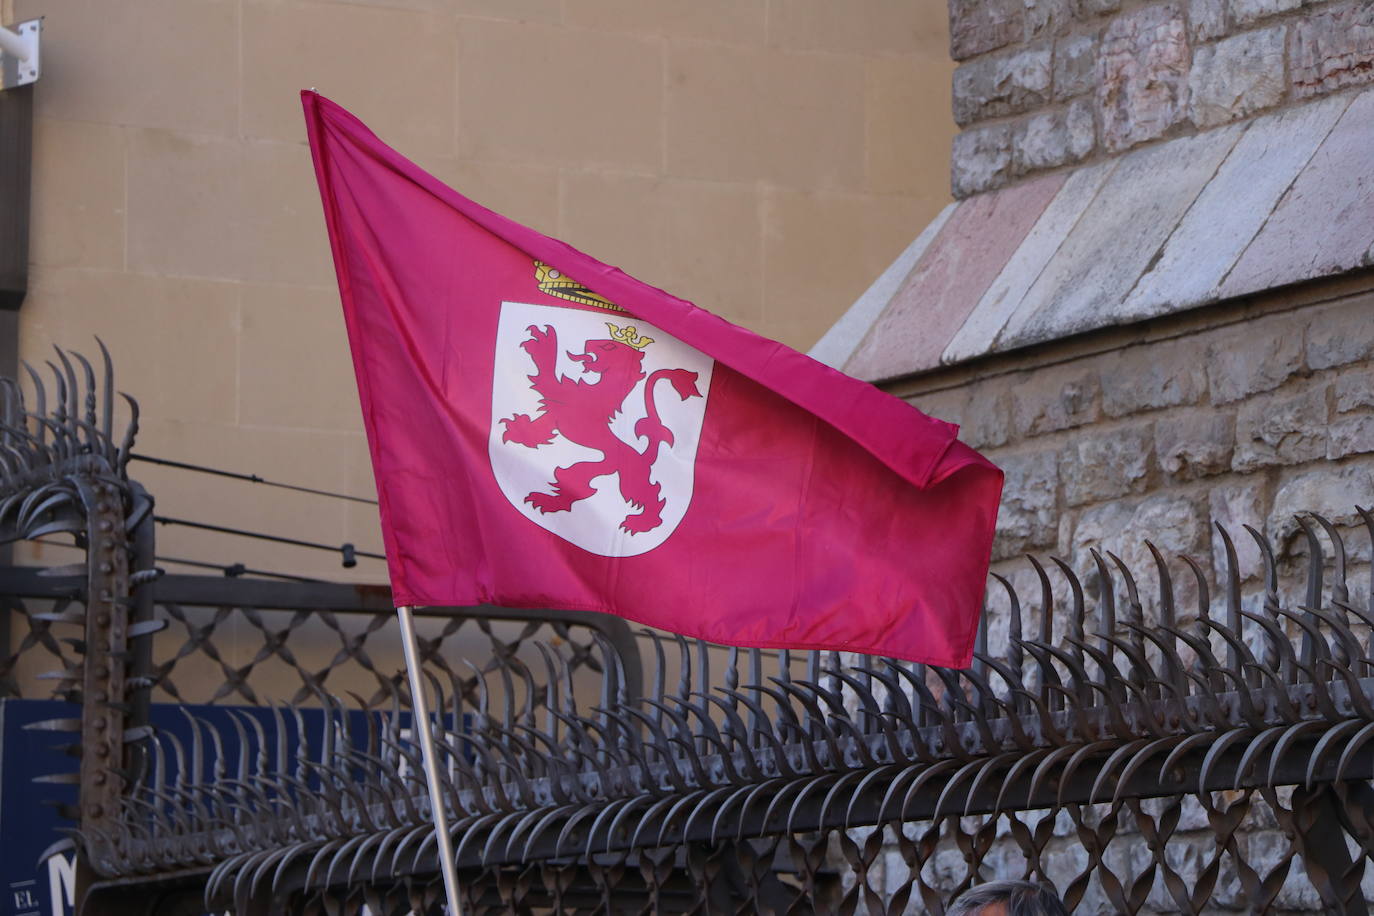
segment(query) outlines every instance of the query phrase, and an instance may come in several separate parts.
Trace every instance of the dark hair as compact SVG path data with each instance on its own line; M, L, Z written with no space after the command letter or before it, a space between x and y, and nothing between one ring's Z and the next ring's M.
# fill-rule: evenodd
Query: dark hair
M1051 889L1038 884L1022 881L1001 881L982 884L967 891L958 898L947 911L947 916L976 916L985 907L999 903L1005 903L1007 916L1067 916L1067 911L1058 897Z

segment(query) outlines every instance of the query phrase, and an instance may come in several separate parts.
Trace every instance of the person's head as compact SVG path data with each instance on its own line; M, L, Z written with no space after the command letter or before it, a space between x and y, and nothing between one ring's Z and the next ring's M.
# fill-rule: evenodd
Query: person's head
M1067 910L1053 891L1041 885L1023 881L1002 881L983 884L970 889L960 896L947 911L947 916L1067 916Z

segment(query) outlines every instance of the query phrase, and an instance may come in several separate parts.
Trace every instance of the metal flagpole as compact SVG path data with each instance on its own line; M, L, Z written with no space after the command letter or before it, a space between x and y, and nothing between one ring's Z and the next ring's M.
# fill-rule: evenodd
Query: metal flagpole
M449 908L450 916L461 916L455 858L448 826L446 809L441 789L435 743L422 681L421 662L415 635L411 606L397 607L412 698L413 720L411 732L419 737L438 843L438 852Z

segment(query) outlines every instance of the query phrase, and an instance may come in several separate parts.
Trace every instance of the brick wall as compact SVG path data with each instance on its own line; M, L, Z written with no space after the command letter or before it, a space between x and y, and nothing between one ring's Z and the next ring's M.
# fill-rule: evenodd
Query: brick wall
M958 198L1005 184L1023 175L1116 154L1141 143L1207 129L1266 110L1374 80L1374 1L1306 2L1299 0L1177 0L1145 3L1128 0L950 0L951 53L961 63L953 76L953 114L964 130L954 139L952 185Z

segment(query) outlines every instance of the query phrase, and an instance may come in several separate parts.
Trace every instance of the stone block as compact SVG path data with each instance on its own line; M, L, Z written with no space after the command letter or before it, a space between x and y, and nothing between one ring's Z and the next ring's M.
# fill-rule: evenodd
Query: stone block
M1012 390L1014 431L1018 437L1031 436L1077 427L1097 420L1100 415L1100 382L1097 374L1089 369L1066 368L1040 371L1017 386Z
M803 54L795 52L684 44L670 46L668 53L666 147L667 172L674 176L729 181L764 181L786 187L813 189L861 189L865 168L865 69L863 59L855 56ZM607 104L605 117L617 122L627 116ZM659 134L662 121L651 118L643 128ZM585 100L588 90L573 83L568 90ZM572 102L573 110L584 115L582 102ZM658 86L663 77L644 75ZM662 164L656 160L648 170L657 172Z
M1084 331L1151 318L1169 311L1165 303L1154 302L1155 311L1127 307L1130 293L1240 136L1242 124L1230 126L1143 148L1109 162L1112 171L1016 307L995 341L995 348L1001 350L1058 339Z
M1230 10L1233 21L1240 26L1247 26L1262 19L1299 8L1304 0L1230 0Z
M1044 877L1062 891L1070 887L1077 877L1085 871L1092 863L1088 853L1081 843L1074 842L1065 844L1053 844L1046 852L1042 859ZM1079 905L1086 912L1098 912L1082 906L1096 889L1098 882L1092 882L1084 899ZM1096 895L1101 903L1105 903L1099 890Z
M1206 128L1247 116L1283 102L1286 91L1284 60L1287 26L1278 26L1250 31L1198 48L1194 54L1192 70L1189 77L1190 117L1196 125Z
M1282 908L1292 912L1304 912L1313 913L1327 911L1328 907L1316 888L1312 878L1309 874L1305 860L1300 856L1294 858L1292 867L1275 902L1276 908Z
M1062 34L1072 23L1076 17L1075 0L1025 0L1025 34L1027 42L1045 37Z
M1007 559L1034 547L1049 547L1055 543L1057 532L1056 504L1059 479L1057 457L1053 450L997 457L996 461L1006 475L1002 502L998 515L993 553L994 559Z
M1092 108L1088 102L1080 99L1073 102L1064 110L1047 112L1032 115L1016 128L1013 139L1013 171L1018 174L1055 167L1083 160L1094 148L1096 142Z
M1096 34L1072 36L1060 39L1056 42L1054 55L1053 94L1055 99L1062 100L1089 92L1095 85L1098 38Z
M1223 36L1228 33L1227 8L1227 0L1191 0L1189 7L1190 38L1196 44Z
M258 142L244 145L241 232L243 259L240 277L251 282L287 283L308 286L333 287L336 281L318 190L312 187L314 172L309 148L297 143Z
M1168 476L1181 480L1189 480L1225 472L1230 469L1235 443L1235 425L1233 416L1211 410L1171 415L1155 423L1155 445L1160 467Z
M1218 843L1212 836L1185 836L1180 829L1169 840L1164 848L1164 859L1168 867L1188 882L1194 881L1214 852ZM1165 912L1178 907L1163 881L1155 882L1146 900L1146 904L1153 912ZM1144 846L1144 842L1137 842L1136 846Z
M457 152L460 158L526 164L595 166L654 172L662 168L663 65L661 40L645 37L488 20L464 19L459 23ZM506 80L500 93L489 90L493 75L507 73L515 60L521 61L519 80ZM760 87L741 82L754 87L737 95L752 99ZM596 106L585 105L585 98L598 98Z
M1099 50L1096 98L1105 147L1113 152L1160 136L1184 117L1189 51L1184 17L1178 3L1168 3L1144 8L1115 17L1107 27Z
M1154 449L1153 433L1149 424L1121 428L1105 433L1082 433L1075 436L1064 450L1060 460L1066 506L1076 506L1113 499L1130 494L1143 492L1148 487Z
M1046 42L996 56L985 57L962 65L955 71L953 81L953 109L956 122L965 125L980 120L1028 111L1049 102L1052 77L1052 44Z
M681 3L674 0L566 0L561 21L573 26L612 31L634 31L674 38L685 38L734 44L762 46L765 42L767 17L766 0L701 0L691 3ZM559 0L523 0L527 5L544 4L553 6L552 22L558 22ZM496 9L509 4L509 0L479 0ZM509 14L496 13L498 18L511 18Z
M459 14L495 19L503 19L520 22L536 22L557 23L564 20L564 4L559 0L455 0L441 0L436 6L447 7ZM571 9L567 14L571 18Z
M1016 249L1049 201L1055 196L1064 179L1053 174L971 199L957 206L928 250L895 293L845 369L865 379L889 378L938 366L942 352L1012 252ZM940 302L940 309L931 310L931 302Z
M950 55L957 61L1001 48L1024 39L1024 0L949 0Z
M1289 70L1295 94L1301 99L1344 87L1374 81L1374 5L1362 0L1355 0L1333 6L1295 22Z
M121 127L95 123L59 121L39 117L34 121L30 213L29 260L35 264L103 269L123 269L125 256L126 201L125 197L126 151L125 131Z
M1011 177L1012 161L1012 126L1005 124L969 129L954 137L952 157L952 190L955 198L963 198L1004 184Z
M238 374L236 343L239 332L239 295L236 283L180 276L70 268L35 270L30 277L30 292L23 307L25 322L38 318L47 329L40 348L27 349L27 354L46 355L55 341L77 346L94 356L93 336L101 338L112 352L119 386L139 399L144 416L171 422L200 421L216 425L236 423ZM296 344L296 370L307 372ZM334 299L334 318L339 318L337 293Z
M1268 466L1297 464L1325 457L1328 449L1327 405L1328 385L1313 385L1302 392L1253 399L1241 406L1236 418L1236 447L1232 467L1239 472L1247 472Z
M1276 388L1303 369L1303 343L1301 329L1290 321L1272 321L1224 334L1209 344L1206 362L1211 399L1214 404L1221 405Z
M244 62L241 75L242 135L299 144L302 137L302 111L297 91L314 85L345 105L388 142L416 159L419 153L452 154L454 144L455 62L452 21L439 13L336 4L323 11L308 4L253 1L241 3L239 59ZM510 91L532 76L530 66L536 54L520 57L525 65L520 82L504 81L502 96L506 105L519 105ZM505 73L508 58L485 73ZM378 35L388 35L390 40L378 42Z
M1374 408L1374 366L1363 366L1340 376L1334 383L1335 408L1338 414L1346 413L1368 408Z
M1220 294L1225 298L1369 266L1374 242L1374 206L1369 185L1352 180L1351 176L1368 174L1369 150L1374 148L1374 91L1353 96L1337 96L1330 101L1338 105L1348 100L1348 106L1311 157L1222 284Z
M1374 416L1353 416L1333 423L1329 430L1328 458L1335 459L1357 454L1366 454L1374 451Z
M1323 310L1312 317L1308 324L1306 335L1306 351L1307 365L1314 370L1326 369L1374 358L1374 303L1368 295L1356 301Z
M345 330L338 318L338 295L333 289L310 290L283 286L243 286L242 331L239 348L239 420L246 425L276 427L352 430L361 429L361 415L356 398L340 396L354 382ZM297 358L301 341L312 341L312 359L305 365ZM286 389L292 396L281 396Z
M161 130L145 129L130 132L127 179L127 267L138 272L231 279L238 279L243 266L243 250L247 241L242 229L244 162L244 144L235 140L207 135L190 135Z
M1085 17L1106 15L1118 11L1122 4L1121 0L1079 0L1078 5L1081 16Z
M809 356L825 365L842 370L851 359L887 306L943 229L944 225L960 205L950 202L921 231L918 235L882 272L861 295L807 352Z
M776 190L764 197L762 216L762 252L764 323L760 329L789 345L805 350L835 321L844 305L854 301L920 230L924 215L917 202L905 197L838 194ZM732 286L749 289L727 275L708 279L709 265L690 266L692 277L720 296L727 297ZM682 226L677 237L684 242L692 240L694 233L711 234L708 224ZM681 250L674 253L673 260L682 260ZM743 211L732 218L745 220ZM731 207L724 200L718 206ZM740 247L747 250L747 240Z
M1165 343L1128 349L1103 364L1101 378L1104 412L1112 418L1148 410L1197 403L1206 393L1206 376L1201 348L1186 341L1175 340Z
M20 1L2 6L6 23L44 16L43 71L36 109L41 118L170 129L227 136L239 132L241 60L241 3L231 0L207 0L190 4L181 0L143 0L137 3L110 3L105 0L70 0L62 3ZM301 139L301 118L295 90L304 83L281 89L295 107L296 141Z
M962 427L964 423L965 409L969 403L968 391L964 388L956 387L928 393L924 393L905 399L913 406L929 416L961 426L959 438L967 443Z
M1096 588L1097 577L1090 551L1094 548L1114 553L1122 559L1139 581L1150 581L1155 568L1153 558L1143 541L1148 538L1166 557L1197 553L1205 545L1203 506L1188 496L1161 493L1134 504L1123 501L1112 501L1083 511L1073 532L1071 553L1074 569L1083 577L1085 585Z
M1092 105L1086 98L1069 103L1069 110L1063 117L1063 129L1068 137L1068 162L1076 162L1084 158L1098 146L1098 129L1092 115Z
M1278 111L1246 122L1244 133L1179 222L1157 258L1129 294L1124 307L1125 314L1144 318L1162 308L1174 311L1217 299L1219 286L1343 112L1348 101L1337 97Z
M866 138L866 187L871 193L915 195L929 204L932 215L949 200L947 188L930 181L930 176L944 174L948 171L950 143L958 131L950 112L950 98L945 94L928 91L932 85L950 85L954 63L942 55L938 57L914 56L869 58L865 74Z
M942 362L951 363L981 356L991 350L999 334L1117 164L1109 160L1072 170L1064 180L1061 189L1056 193L963 324L942 355Z
M1224 526L1232 541L1237 560L1237 569L1242 581L1254 579L1262 573L1262 558L1259 547L1244 529L1245 524L1261 531L1268 517L1267 484L1261 480L1251 480L1245 482L1216 486L1208 490L1210 521ZM1225 583L1229 570L1224 540L1213 525L1208 529L1211 540L1214 582Z
M757 4L765 8L770 44L779 47L872 55L881 54L922 54L944 56L944 30L931 27L935 18L921 5L902 0L854 0L839 5L830 0L771 0L766 4ZM685 4L677 0L662 0L667 7L699 5L700 0ZM719 3L723 8L733 5L733 0Z
M988 384L948 390L941 393L940 409L930 409L926 398L918 399L916 406L932 415L960 425L959 439L975 449L995 448L1007 444L1011 436L1011 396L1003 386Z

